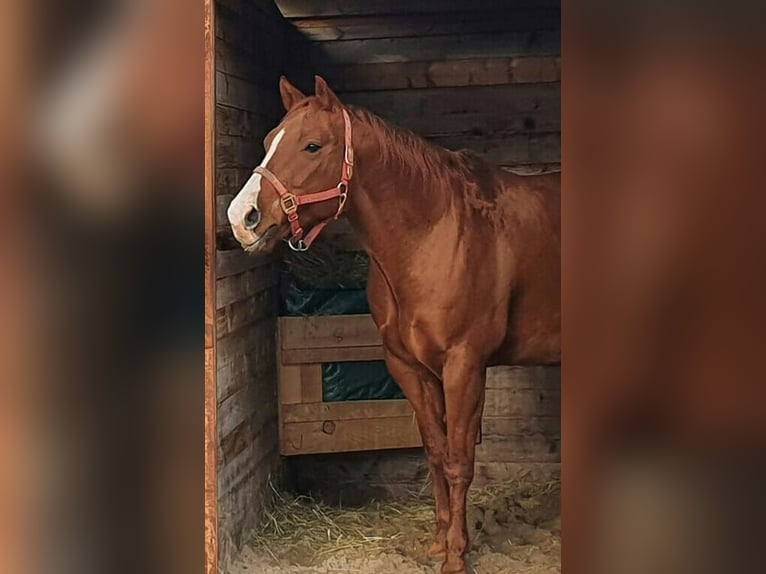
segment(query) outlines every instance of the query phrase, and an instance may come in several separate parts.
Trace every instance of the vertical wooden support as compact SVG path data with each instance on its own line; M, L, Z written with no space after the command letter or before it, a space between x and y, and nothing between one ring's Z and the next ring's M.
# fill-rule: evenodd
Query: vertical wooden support
M216 219L215 208L215 84L215 43L214 0L204 0L204 83L204 101L205 205L205 322L204 337L205 369L205 398L204 411L205 433L204 455L205 491L204 495L205 515L205 574L218 574L217 505L217 399L216 385L215 280L216 269L215 260L216 243L215 236Z

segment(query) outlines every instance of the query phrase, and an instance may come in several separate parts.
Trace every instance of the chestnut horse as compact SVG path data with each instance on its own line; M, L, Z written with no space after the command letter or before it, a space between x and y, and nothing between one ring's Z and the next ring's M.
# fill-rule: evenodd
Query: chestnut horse
M279 87L287 115L265 138L266 156L228 208L228 216L235 236L247 251L268 252L286 238L294 249L305 249L328 221L344 213L371 259L368 293L372 316L381 333L387 367L414 409L429 465L436 508L436 540L428 552L431 558L445 559L442 574L466 573L466 495L473 478L476 440L483 408L486 367L501 364L543 364L560 362L560 174L522 176L503 171L470 154L440 148L403 129L393 127L366 110L345 106L318 75L314 96L307 97L282 77Z

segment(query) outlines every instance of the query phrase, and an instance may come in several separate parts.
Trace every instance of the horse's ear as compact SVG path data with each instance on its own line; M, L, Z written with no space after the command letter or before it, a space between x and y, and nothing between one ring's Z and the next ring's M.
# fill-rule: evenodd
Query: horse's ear
M281 76L279 85L282 101L286 111L288 111L300 100L304 99L305 95L297 88L289 82L285 75Z
M324 109L331 109L337 106L340 107L341 103L337 96L322 77L316 74L315 79L315 93L317 100Z

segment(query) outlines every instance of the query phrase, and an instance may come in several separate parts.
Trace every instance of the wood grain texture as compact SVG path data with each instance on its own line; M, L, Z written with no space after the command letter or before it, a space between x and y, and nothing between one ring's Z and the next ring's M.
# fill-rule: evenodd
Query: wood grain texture
M415 12L404 14L390 14L386 15L326 17L299 19L293 19L294 26L308 38L313 41L353 40L360 39L407 37L426 38L430 36L502 32L549 29L558 29L560 25L560 10L555 7L532 7L515 10L512 17L508 17L508 12L500 9L451 13L446 12L427 14Z
M217 446L217 418L215 302L215 272L216 268L215 237L215 133L215 35L215 12L213 0L204 0L204 110L205 198L204 281L205 287L204 310L204 385L204 530L205 574L218 574L219 555L218 532Z
M357 315L322 316L300 317L280 317L280 343L283 350L325 348L378 346L382 344L379 332L370 315Z
M422 442L418 428L412 416L400 416L366 419L315 421L291 423L284 423L283 428L282 451L283 455L314 453L322 453L388 449L421 446Z
M463 34L431 37L426 42L417 37L333 41L316 43L312 55L312 63L316 66L321 66L348 63L360 64L371 63L452 60L473 58L506 57L530 55L549 55L554 56L560 54L560 35L558 31L544 30L536 31L510 32L491 34Z
M436 88L559 82L561 77L560 66L560 58L556 56L519 56L506 58L478 58L443 61L399 62L363 64L331 65L322 68L321 73L338 92Z
M498 0L419 0L414 6L412 0L277 0L278 8L285 17L291 19L298 18L344 16L399 14L408 14L415 11L426 14L477 11L485 11L498 8ZM505 0L502 6L516 8L550 6L554 7L559 5L558 0Z
M413 416L413 411L409 402L403 399L392 399L390 400L351 401L327 403L318 402L314 403L287 404L283 403L283 419L284 423L332 420L365 419Z

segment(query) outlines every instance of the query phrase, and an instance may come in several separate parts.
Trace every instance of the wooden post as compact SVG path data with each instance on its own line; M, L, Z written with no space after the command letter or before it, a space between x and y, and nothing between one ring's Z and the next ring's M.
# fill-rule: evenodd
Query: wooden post
M205 392L204 413L205 431L204 455L205 491L204 495L205 515L205 574L218 574L217 505L217 414L216 374L216 315L215 304L216 300L215 285L216 274L215 253L216 249L215 178L215 37L214 0L204 0L204 52L205 56L204 117L205 178L205 260L204 264L205 284L205 319L204 342L205 364Z

